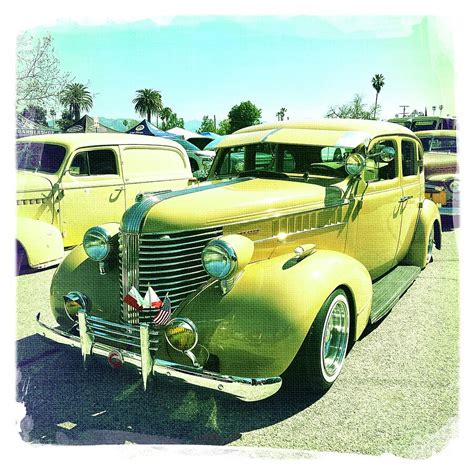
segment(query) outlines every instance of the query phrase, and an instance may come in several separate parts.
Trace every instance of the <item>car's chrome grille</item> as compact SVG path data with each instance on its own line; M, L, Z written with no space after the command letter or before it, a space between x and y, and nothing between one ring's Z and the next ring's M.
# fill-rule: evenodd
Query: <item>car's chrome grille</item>
M86 322L88 331L93 335L95 341L101 340L106 343L110 344L110 342L124 346L128 350L135 351L140 348L140 328L136 325L115 323L104 319L89 315L87 315ZM150 329L149 333L150 341L150 345L149 347L151 351L156 351L159 346L159 332L156 330Z
M142 233L139 237L138 254L135 258L123 249L122 254L123 265L138 265L138 280L135 285L143 296L147 289L150 285L162 300L167 293L171 301L172 310L176 309L183 300L209 279L209 275L205 272L201 260L201 252L209 241L222 235L222 227L217 228L161 234L151 233ZM153 310L146 309L138 313L126 305L122 311L127 322L135 324L142 321L151 322ZM131 288L133 278L128 277L133 274L132 269L123 269L121 274L127 277L125 282L122 277L122 300L123 300L123 287Z

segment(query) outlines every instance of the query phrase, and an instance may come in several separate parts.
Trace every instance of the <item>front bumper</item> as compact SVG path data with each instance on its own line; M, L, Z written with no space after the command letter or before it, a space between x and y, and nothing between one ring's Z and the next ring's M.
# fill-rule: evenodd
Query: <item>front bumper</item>
M281 377L261 378L246 378L224 375L208 371L201 368L194 368L159 359L153 359L149 349L149 330L147 324L140 324L140 354L130 351L120 350L124 363L132 366L141 371L145 390L149 375L164 375L189 384L229 394L245 401L257 401L267 398L275 393L280 389L282 382ZM114 351L118 349L108 344L94 342L94 337L87 329L86 321L87 313L80 311L79 316L79 337L57 328L51 328L40 321L40 312L36 317L37 332L41 335L63 345L80 348L84 359L89 355L93 354L107 358Z

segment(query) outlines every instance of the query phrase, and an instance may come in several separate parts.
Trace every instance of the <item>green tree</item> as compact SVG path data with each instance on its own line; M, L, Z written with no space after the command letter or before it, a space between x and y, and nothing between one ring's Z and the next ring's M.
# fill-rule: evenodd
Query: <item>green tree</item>
M61 118L56 121L56 125L63 131L64 131L74 123L74 120L72 115L70 111L68 110L63 110L61 114Z
M70 73L61 71L61 66L54 49L53 42L50 34L35 40L29 33L23 33L17 37L16 74L17 111L32 104L47 108L56 106L60 91L72 80Z
M279 112L276 113L276 114L278 121L283 121L287 110L286 108L282 107Z
M208 132L216 133L216 128L214 124L214 120L209 118L209 116L205 115L202 120L201 125L196 131L197 133Z
M373 78L372 79L372 85L375 90L376 90L375 105L373 111L373 118L375 121L378 104L377 106L378 100L378 96L382 88L385 84L385 79L383 75L381 74L375 74Z
M170 119L173 112L171 108L169 107L163 107L161 111L162 127L164 129L169 128L168 125Z
M220 134L221 135L226 135L230 133L230 123L229 119L225 119L221 121L220 121L218 125L216 133Z
M78 83L71 83L66 85L64 89L61 92L59 98L61 105L68 108L71 116L77 122L81 116L81 111L87 111L91 110L93 103L92 95L84 84Z
M176 113L173 112L171 115L169 120L167 124L167 130L175 127L184 128L184 119L182 118L178 118Z
M228 114L229 124L229 133L231 133L242 128L260 123L261 115L261 109L258 109L251 101L246 101L232 107Z
M352 101L346 104L341 105L331 106L325 116L327 118L341 118L364 119L369 120L374 118L379 111L377 105L377 109L373 106L369 108L363 102L363 97L357 93Z
M135 111L141 116L145 116L150 123L152 114L159 114L162 108L162 98L160 92L156 90L152 89L140 89L136 91L137 95L132 101L135 105Z
M47 112L44 108L37 106L31 105L23 110L22 115L28 119L34 122L42 125L47 126Z

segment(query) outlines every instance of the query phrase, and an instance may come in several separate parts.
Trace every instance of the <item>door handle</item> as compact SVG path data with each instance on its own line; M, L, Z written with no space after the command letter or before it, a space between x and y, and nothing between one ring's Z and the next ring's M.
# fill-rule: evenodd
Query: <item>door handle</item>
M414 197L412 196L402 196L404 197L400 198L398 202L401 203L403 203L407 201L412 198Z

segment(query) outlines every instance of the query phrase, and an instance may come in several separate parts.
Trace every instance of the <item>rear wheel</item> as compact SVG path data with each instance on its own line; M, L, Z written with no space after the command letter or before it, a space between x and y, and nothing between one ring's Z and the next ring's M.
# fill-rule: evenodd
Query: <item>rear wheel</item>
M327 391L338 377L341 371L348 347L350 330L350 308L346 294L341 288L333 292L324 303L315 319L303 346L302 361L304 375L311 390L318 393Z
M18 275L24 270L28 267L28 261L26 253L22 245L17 242L16 245L16 274Z

